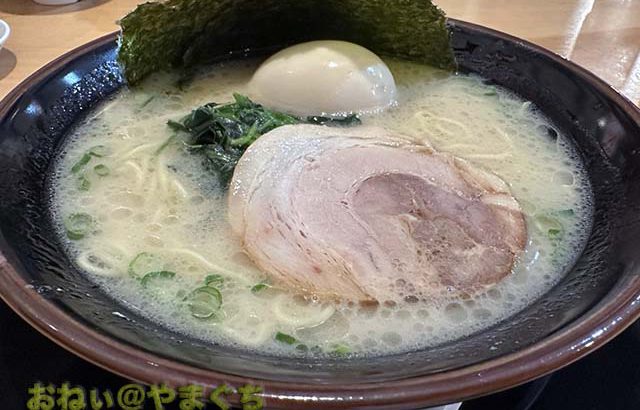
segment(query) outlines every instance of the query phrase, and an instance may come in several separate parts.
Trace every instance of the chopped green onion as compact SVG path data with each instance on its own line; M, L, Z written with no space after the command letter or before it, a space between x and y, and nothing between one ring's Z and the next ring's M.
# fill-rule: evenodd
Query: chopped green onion
M561 236L561 230L552 228L553 229L549 229L547 233L548 233L548 237L551 239L559 239Z
M91 183L89 179L84 175L80 175L77 180L77 188L82 191L87 191L91 188Z
M77 173L84 168L85 165L91 160L91 156L89 153L85 153L80 159L80 160L73 165L71 169L72 174L73 173Z
M558 211L558 215L563 216L574 216L575 214L573 210L574 209L564 209L566 210L562 210Z
M175 272L169 271L154 271L145 274L142 278L141 281L142 286L145 287L152 281L159 279L165 280L167 279L171 279L176 276Z
M104 157L110 155L111 151L107 146L102 145L98 145L89 149L88 154L92 156L99 157Z
M270 287L271 286L265 283L258 283L251 288L251 292L253 293L257 293L265 289Z
M74 164L71 169L71 173L77 173L83 169L90 161L92 157L103 157L109 155L110 151L106 146L102 145L98 145L91 148L85 153L82 156L79 161Z
M562 221L562 218L572 217L576 214L573 209L562 209L560 210L552 210L548 211L544 214L538 215L534 217L534 225L539 231L545 233L551 239L557 240L563 238L565 231Z
M275 338L276 341L290 345L297 343L297 339L294 337L290 335L281 332L277 332L274 338Z
M210 274L205 277L204 282L206 286L210 286L215 287L222 285L224 282L224 277L218 274Z
M141 104L140 108L143 108L147 106L150 102L154 100L155 96L153 95L149 97Z
M339 344L335 344L330 352L330 354L341 356L343 356L348 355L351 351L351 350L348 345L341 343L337 343Z
M189 132L189 130L186 126L181 123L177 121L171 119L167 121L167 125L172 129L175 131L178 131Z
M303 352L307 352L309 349L307 345L303 344L299 344L296 346L296 350Z
M156 156L160 154L170 145L171 145L177 136L175 134L166 139L155 152L154 155Z
M559 220L555 217L544 214L542 215L537 215L534 219L535 226L542 232L547 232L550 230L557 230L562 231L563 227Z
M93 227L94 223L93 218L89 214L83 213L73 213L67 217L64 224L66 232L68 238L72 240L78 240L83 238L90 232Z
M160 260L161 259L152 253L142 252L137 255L130 263L128 267L128 272L132 277L139 278L150 272L156 272L163 271L164 263Z
M102 177L106 176L110 174L110 168L103 164L99 164L94 167L94 172L98 175Z
M193 292L186 297L192 316L193 316L199 319L205 319L213 317L220 309L222 305L222 296L218 289L210 286L204 286L194 290Z

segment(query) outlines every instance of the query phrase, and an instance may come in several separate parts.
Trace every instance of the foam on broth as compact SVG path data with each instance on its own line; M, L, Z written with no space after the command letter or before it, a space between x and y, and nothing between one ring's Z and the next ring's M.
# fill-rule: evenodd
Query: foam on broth
M508 183L527 216L528 244L512 274L489 290L466 299L446 298L433 303L411 303L369 309L357 306L309 303L272 287L254 294L250 288L267 279L242 252L241 244L229 232L226 195L214 176L204 168L200 155L187 153L178 138L160 150L173 134L165 121L179 118L201 103L230 101L232 92L244 92L257 61L219 64L199 76L182 92L172 85L177 78L169 74L157 74L135 90L124 90L89 116L68 138L57 164L52 185L53 213L67 251L76 264L118 301L129 306L161 324L182 333L216 343L238 346L277 355L323 354L346 350L359 355L379 355L418 349L455 339L488 327L523 308L555 284L580 251L590 227L591 212L590 189L581 162L563 135L527 102L471 76L451 75L421 65L388 60L398 86L399 106L382 114L363 118L363 124L383 126L429 142L441 151L449 151L497 174ZM222 312L217 320L195 319L182 301L185 294L202 285L206 275L213 273L224 275ZM127 273L130 262L141 252L153 253L163 261L159 269L177 272L175 278L144 287ZM89 214L96 220L96 231L80 240L67 239L63 221L71 214L80 212ZM76 174L70 170L87 151L97 145L106 146L109 155L93 158ZM274 340L277 331L293 336L299 341L291 345ZM395 283L407 297L412 294L412 283ZM95 166L106 165L110 172L103 177L97 174Z

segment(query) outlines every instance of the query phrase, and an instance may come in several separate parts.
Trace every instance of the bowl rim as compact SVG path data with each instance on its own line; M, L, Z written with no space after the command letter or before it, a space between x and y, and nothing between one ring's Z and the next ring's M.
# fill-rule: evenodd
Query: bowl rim
M212 387L224 383L239 386L249 383L263 386L263 396L269 408L288 409L316 408L320 402L325 409L356 407L398 409L437 405L464 400L507 389L534 379L568 365L600 347L620 333L640 316L640 275L634 275L619 291L617 297L601 305L544 339L521 350L470 366L419 376L381 382L333 384L294 383L238 376L205 369L172 360L110 338L92 329L71 317L37 292L19 274L0 252L0 297L20 316L41 333L65 349L102 368L130 379L149 384L161 382L176 386L192 383ZM502 32L456 19L448 19L453 25L501 38L529 49L563 66L589 82L592 86L609 98L640 127L640 109L596 75L549 50ZM119 32L115 31L72 50L43 66L14 88L0 103L0 118L5 118L25 91L78 57L116 40Z

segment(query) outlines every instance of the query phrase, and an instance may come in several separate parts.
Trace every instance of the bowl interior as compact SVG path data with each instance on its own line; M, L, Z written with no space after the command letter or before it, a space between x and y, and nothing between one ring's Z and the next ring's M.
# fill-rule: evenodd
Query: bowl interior
M459 340L413 353L351 361L278 358L248 353L242 350L212 345L170 331L155 324L107 295L72 266L55 236L48 210L47 178L52 161L69 129L98 103L123 86L123 80L115 60L116 39L89 47L75 59L63 65L55 65L47 71L43 81L33 84L8 107L0 123L0 252L28 286L37 291L41 299L65 312L70 319L126 345L196 367L238 375L287 381L307 380L322 383L364 382L399 379L467 366L518 351L541 341L553 333L584 320L609 301L637 275L639 258L637 240L640 228L640 163L637 159L640 148L640 127L637 116L619 107L614 91L607 92L580 72L514 39L467 24L453 22L453 45L461 71L478 73L488 81L505 87L531 101L574 141L585 162L593 189L595 210L592 231L583 253L559 284L523 311L489 329ZM0 279L0 295L8 290L8 284ZM62 332L66 325L62 322L53 324Z

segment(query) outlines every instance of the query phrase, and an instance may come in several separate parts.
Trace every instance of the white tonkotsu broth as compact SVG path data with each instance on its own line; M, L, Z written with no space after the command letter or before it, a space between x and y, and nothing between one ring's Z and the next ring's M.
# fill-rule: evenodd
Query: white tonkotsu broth
M185 152L180 138L158 151L174 133L166 126L167 119L178 119L202 103L231 101L233 92L245 93L258 61L219 64L198 76L183 92L173 86L176 78L169 74L155 75L135 90L124 90L90 114L72 134L61 152L52 184L53 213L69 255L83 271L104 288L115 300L180 333L216 343L237 346L275 355L305 355L305 347L316 354L347 350L358 355L380 355L427 347L479 331L520 310L557 283L580 250L588 230L591 210L589 185L580 161L565 138L529 103L471 76L455 75L407 62L386 61L396 81L398 105L380 114L363 117L363 124L382 126L434 144L437 149L453 153L504 178L527 216L528 244L512 274L487 291L464 300L452 299L366 309L356 306L305 302L274 287L253 293L251 287L268 279L242 252L241 244L229 234L226 193L218 184L216 177L204 168L201 155ZM203 285L206 274L221 274L225 280L219 288L224 300L217 320L194 318L183 300L184 295ZM145 286L128 274L129 263L142 252L155 255L149 269L175 272L177 276ZM86 213L96 221L94 232L78 240L68 240L63 222L73 213ZM104 146L102 156L93 156L78 172L72 172L73 166L94 146ZM274 339L278 331L294 337L299 341L291 345ZM412 295L411 283L398 283L406 295Z

